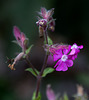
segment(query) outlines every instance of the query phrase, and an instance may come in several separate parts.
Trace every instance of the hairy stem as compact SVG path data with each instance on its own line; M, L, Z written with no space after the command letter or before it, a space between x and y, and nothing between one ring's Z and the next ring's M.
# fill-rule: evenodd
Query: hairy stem
M41 70L37 78L37 82L36 95L36 99L38 97L39 89L40 89L40 85L42 77L42 75L44 71L45 67L46 69L48 57L47 51L46 53L43 65ZM44 37L46 41L46 44L48 44L48 42L47 31L44 32Z
M40 73L40 76L42 76L44 70L47 64L48 56L47 52L46 54L43 66Z
M38 96L39 90L42 77L43 72L47 64L48 55L46 54L43 66L40 73L39 74L37 78L37 82L36 95L36 99Z
M41 76L39 74L37 78L37 82L36 93L36 99L38 96L39 91L41 80Z
M48 44L48 38L47 31L44 31L44 40L46 40L46 44Z

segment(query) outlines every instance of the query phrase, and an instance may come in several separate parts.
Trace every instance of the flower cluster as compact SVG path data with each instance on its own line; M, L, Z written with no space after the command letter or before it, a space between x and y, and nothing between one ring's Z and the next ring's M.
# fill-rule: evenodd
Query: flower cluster
M55 18L54 20L52 16L54 12L54 8L52 8L52 9L47 11L45 8L41 8L41 11L37 13L43 18L38 17L38 21L36 23L39 27L39 32L40 36L43 36L44 31L47 31L47 28L52 31L56 30L55 29Z
M75 42L72 46L70 45L57 45L59 44L48 46L49 52L52 54L54 61L57 61L56 65L53 67L56 68L56 71L66 71L69 69L67 68L73 66L73 59L74 61L76 57L77 59L77 56L80 51L81 48L82 50L83 46L83 45L78 46Z

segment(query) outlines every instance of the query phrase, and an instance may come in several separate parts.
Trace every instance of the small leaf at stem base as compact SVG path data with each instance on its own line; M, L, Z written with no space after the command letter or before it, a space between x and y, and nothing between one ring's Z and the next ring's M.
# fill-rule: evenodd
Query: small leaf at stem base
M46 68L43 73L42 77L45 77L47 74L52 73L55 69L48 67L50 68Z
M33 70L32 68L28 68L26 69L25 70L25 71L29 71L30 72L36 77L37 76ZM39 71L35 69L35 70L37 73L38 75L39 73Z
M26 50L26 54L28 54L33 46L32 44L31 46L28 46L30 47Z
M26 57L29 53L30 52L32 47L34 46L33 45L29 46L30 47L26 50L26 54L22 57L25 58L26 58Z

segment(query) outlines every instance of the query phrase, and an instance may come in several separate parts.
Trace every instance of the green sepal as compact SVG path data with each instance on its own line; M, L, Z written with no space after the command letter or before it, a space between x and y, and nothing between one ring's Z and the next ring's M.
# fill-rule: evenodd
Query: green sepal
M39 91L38 96L36 99L36 92L34 92L32 98L32 100L41 100L41 95Z
M11 41L16 44L17 44L19 43L15 40Z
M52 39L48 36L47 35L48 41L48 45L53 45L53 43ZM45 39L44 44L46 44L46 40Z
M33 45L29 46L29 47L25 52L24 56L22 57L24 58L28 55L31 50L31 48L34 46Z
M26 51L26 54L28 54L33 46L33 44L30 46L29 47Z
M21 45L15 40L12 41L12 42L18 45L19 46Z
M52 73L55 69L48 67L50 68L46 68L43 73L42 77L45 77L47 74Z
M28 68L26 69L25 70L25 71L29 71L30 72L36 77L37 76L33 70L32 68ZM39 71L35 69L35 70L37 73L38 75L39 73Z

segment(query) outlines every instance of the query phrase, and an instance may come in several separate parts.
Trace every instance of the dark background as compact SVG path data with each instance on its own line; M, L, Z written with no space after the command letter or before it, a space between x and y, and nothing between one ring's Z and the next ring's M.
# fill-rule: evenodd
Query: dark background
M42 48L43 44L43 38L39 38L38 28L36 24L35 24L37 20L37 11L41 11L40 10L41 7L45 7L47 9L55 8L55 11L53 17L56 18L56 22L55 31L53 33L49 31L49 35L55 43L60 43L62 42L67 44L71 44L76 43L79 45L83 44L84 48L81 51L74 63L73 67L69 68L69 70L65 72L56 72L56 71L51 74L47 75L47 77L43 78L41 85L42 100L47 100L46 95L46 88L47 84L51 84L53 89L57 95L58 92L61 96L65 92L67 93L71 100L73 100L73 95L77 93L76 84L80 84L84 87L84 91L88 93L89 95L89 51L89 1L87 0L36 0L0 0L0 100L31 100L32 94L36 87L36 79L33 75L28 72L24 72L25 68L29 68L25 61L21 61L17 63L15 67L16 69L15 71L11 71L8 67L8 64L6 63L7 57L12 58L16 57L16 53L21 52L21 48L19 47L15 44L10 41L15 40L15 38L13 35L13 26L15 25L19 27L22 32L24 32L29 39L29 45L34 44L34 46L30 54L30 59L32 63L36 68L40 70L44 57L44 49ZM48 63L48 66L50 66L50 63Z

